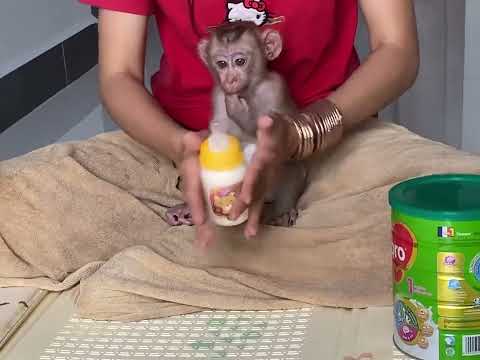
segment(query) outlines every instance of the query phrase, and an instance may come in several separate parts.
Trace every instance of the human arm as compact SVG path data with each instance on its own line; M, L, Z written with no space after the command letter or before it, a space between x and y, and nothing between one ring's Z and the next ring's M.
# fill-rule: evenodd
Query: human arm
M148 17L139 15L102 9L99 14L99 68L100 94L105 107L120 127L134 139L155 151L164 155L178 163L183 155L183 143L179 140L185 135L186 131L174 122L163 110L144 86L144 75L145 53Z
M351 130L357 125L367 120L405 92L414 82L418 73L419 60L416 25L412 0L359 0L367 22L372 52L369 56L344 83L327 97L312 104L302 111L314 113L324 113L330 109L329 102L333 103L342 113L342 133ZM260 184L259 179L268 177L268 173L273 174L270 178L274 180L275 169L283 162L291 158L298 147L300 139L296 130L289 121L279 118L260 119L258 133L257 152L247 172L239 201L235 205L232 218L235 218L247 208L253 209L245 230L245 235L251 236L257 233L262 204L260 194L265 193L265 181ZM327 142L332 147L342 139L335 135L335 141Z
M206 224L206 216L200 179L200 170L198 162L198 153L201 142L206 134L187 131L170 118L144 86L145 49L148 17L140 15L102 9L99 15L99 47L100 93L104 104L114 120L127 133L135 140L156 152L165 156L175 162L184 181L184 191L185 199L192 209L193 221L204 239L210 236Z
M365 17L369 34L371 52L367 58L344 83L327 97L339 108L343 116L343 124L344 130L348 131L381 110L387 105L396 99L412 86L417 76L419 64L419 54L416 23L413 0L360 0L360 5ZM308 111L315 111L319 106L319 102L308 107Z

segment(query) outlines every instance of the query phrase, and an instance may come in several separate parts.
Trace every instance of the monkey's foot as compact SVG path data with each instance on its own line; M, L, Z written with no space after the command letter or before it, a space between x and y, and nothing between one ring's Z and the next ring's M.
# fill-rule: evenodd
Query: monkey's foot
M179 226L183 225L192 226L193 224L191 213L190 209L187 204L183 204L170 208L166 211L167 223L171 226Z
M266 220L266 225L285 227L291 227L295 225L299 214L297 209L291 209L290 211L279 216L271 218Z

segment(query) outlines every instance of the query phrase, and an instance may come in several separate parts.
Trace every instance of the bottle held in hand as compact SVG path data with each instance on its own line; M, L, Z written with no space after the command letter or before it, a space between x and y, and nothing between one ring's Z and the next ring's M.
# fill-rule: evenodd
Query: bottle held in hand
M235 220L229 220L229 216L236 198L240 193L247 166L240 142L236 137L222 132L214 132L202 143L200 152L201 177L206 201L210 217L214 223L220 226L236 226L245 222L248 218L248 209Z

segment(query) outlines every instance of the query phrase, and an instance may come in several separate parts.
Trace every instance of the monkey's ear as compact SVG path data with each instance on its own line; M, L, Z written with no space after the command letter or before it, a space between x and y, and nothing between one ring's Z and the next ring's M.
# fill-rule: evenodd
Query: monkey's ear
M261 36L264 44L265 54L268 61L275 60L279 56L282 51L283 47L283 41L281 36L279 32L275 30L270 29L263 31Z
M198 47L198 53L203 62L207 65L208 65L208 51L207 51L209 43L209 40L205 39L202 39L198 44L197 49Z

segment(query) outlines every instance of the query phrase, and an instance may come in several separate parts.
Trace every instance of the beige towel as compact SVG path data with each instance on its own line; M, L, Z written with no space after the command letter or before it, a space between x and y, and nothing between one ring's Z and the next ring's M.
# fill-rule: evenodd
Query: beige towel
M181 203L181 193L177 190L178 176L170 162L155 155L119 131L100 135L87 141L49 146L21 157L0 163L0 286L30 286L59 291L81 284L77 302L79 315L96 319L137 320L194 312L203 309L282 309L307 305L355 308L391 305L391 266L390 211L387 200L388 189L399 181L416 176L444 172L480 172L480 158L419 137L399 126L375 121L353 133L333 152L314 162L307 189L300 202L301 214L295 228L264 227L256 240L244 241L240 229L219 229L220 240L205 253L193 246L194 229L190 227L169 228L164 220L166 208Z

